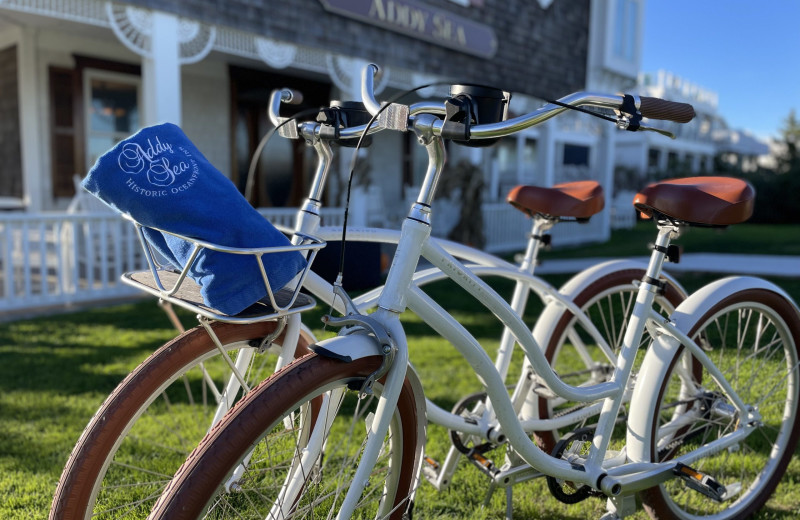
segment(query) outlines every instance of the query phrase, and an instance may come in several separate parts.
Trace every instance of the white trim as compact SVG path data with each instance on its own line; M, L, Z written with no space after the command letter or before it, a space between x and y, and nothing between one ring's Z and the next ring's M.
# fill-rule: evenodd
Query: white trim
M21 35L21 31L19 26L14 25L7 28L0 32L0 49L5 49L9 47L14 45L18 45L22 37Z
M255 36L255 45L256 51L263 62L275 69L282 69L294 64L298 49L296 45L287 42L283 42L269 38Z

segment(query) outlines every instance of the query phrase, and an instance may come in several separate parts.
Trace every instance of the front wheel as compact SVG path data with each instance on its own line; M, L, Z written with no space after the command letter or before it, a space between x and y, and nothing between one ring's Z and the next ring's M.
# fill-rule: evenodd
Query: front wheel
M241 397L241 388L232 377L232 373L208 333L201 326L180 335L157 350L123 380L101 406L84 431L73 450L61 476L52 504L49 520L73 520L117 518L144 518L176 470L213 424L214 419ZM240 325L216 322L212 327L225 352L235 360L250 360L246 367L241 367L241 375L249 386L254 386L273 372L284 336L279 337L270 349L261 347L262 339L276 331L276 322L268 322ZM302 331L294 351L296 356L305 354L313 338Z
M219 423L189 457L154 508L151 519L234 518L238 519L291 518L333 518L351 485L364 487L354 517L400 519L409 512L417 478L420 438L416 402L408 378L404 384L390 427L374 469L367 482L352 483L377 405L377 397L358 398L357 394L364 379L380 366L382 359L376 355L347 363L311 354L293 363L257 387ZM380 392L380 386L377 382L373 391Z
M684 329L706 352L742 399L760 418L753 423L756 429L740 442L726 449L718 450L691 464L692 468L710 476L725 487L729 496L721 502L712 499L692 488L682 479L674 478L641 494L645 508L653 519L695 519L699 518L732 519L748 518L763 506L778 484L793 454L800 432L797 415L800 386L800 373L798 347L800 343L800 317L795 307L780 294L762 287L736 291L717 302L701 315L691 317L692 323ZM680 348L659 384L656 411L648 428L643 452L653 460L669 460L686 454L743 427L743 419L719 385L705 374L702 385L697 385L681 376Z

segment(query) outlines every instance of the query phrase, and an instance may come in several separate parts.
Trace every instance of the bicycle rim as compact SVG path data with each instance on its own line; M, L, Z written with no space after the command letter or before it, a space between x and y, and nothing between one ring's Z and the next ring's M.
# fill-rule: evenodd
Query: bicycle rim
M153 511L152 519L217 518L257 519L272 518L333 518L350 486L362 453L378 399L374 396L359 400L356 392L364 378L380 365L379 356L346 363L311 355L297 361L275 377L266 381L245 398L204 440L186 462ZM375 467L364 487L353 518L402 518L409 507L415 487L418 455L418 425L413 393L406 383Z
M232 402L241 397L242 391L226 396L225 387L231 378L231 371L206 332L198 328L185 333L156 351L125 379L105 401L82 434L65 468L54 498L50 519L119 518L144 518L175 472L212 425L221 398ZM273 372L277 358L278 345L257 355L260 339L274 330L275 323L236 325L216 323L214 329L226 352L236 361L238 353L246 351L254 354L242 374L249 385L254 386ZM297 353L306 352L309 339L301 335Z
M744 518L750 516L764 504L776 487L793 453L800 431L797 422L800 369L798 365L798 340L800 336L800 318L788 302L774 293L761 290L745 290L735 294L718 304L698 321L691 334L704 348L746 404L755 408L761 416L758 427L740 443L693 463L691 468L709 475L731 492L732 497L720 503L691 488L681 479L673 479L642 494L644 504L653 518ZM653 419L652 432L669 431L678 422L686 423L684 414L691 413L691 427L685 427L676 435L656 435L660 442L651 442L650 451L654 460L681 456L735 430L740 416L719 387L708 377L687 396L687 385L672 366L670 376L666 378L659 395L660 409Z

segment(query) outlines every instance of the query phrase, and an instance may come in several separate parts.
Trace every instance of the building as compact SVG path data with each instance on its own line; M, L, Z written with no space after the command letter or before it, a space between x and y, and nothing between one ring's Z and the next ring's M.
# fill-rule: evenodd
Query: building
M558 2L545 8L537 2L481 2L481 7L445 0L422 2L394 0L302 0L291 2L132 1L125 4L92 0L8 0L0 4L0 41L4 82L4 137L20 136L18 143L4 138L2 196L23 198L30 211L63 209L74 192L72 175L86 172L97 155L140 126L166 120L178 123L221 171L240 184L250 155L267 126L264 116L269 92L276 87L294 87L304 92L306 106L324 106L332 99L357 99L360 70L369 60L381 65L386 73L379 87L383 96L428 81L453 79L494 84L522 94L546 97L580 89L584 85L589 11L589 2ZM269 188L261 190L259 205L293 205L302 197L306 158L301 143L283 143L282 148L300 148L284 155L286 163L270 170ZM386 200L398 200L402 184L414 182L408 146L401 142L381 147L381 154L394 153L391 161L381 159L381 168L391 165L395 170L372 177L383 189Z
M47 246L35 241L60 234L53 222L70 222L80 217L46 214L75 207L75 176L84 176L98 155L140 127L164 121L178 123L209 160L243 190L251 156L270 125L265 115L270 91L286 86L304 92L304 108L326 106L333 99L358 100L360 71L370 61L384 69L376 91L381 100L422 84L478 83L513 92L511 114L523 114L550 100L579 90L634 91L639 71L644 0L299 0L288 1L132 0L124 3L95 0L1 0L0 5L0 209L25 210L0 228L4 258L0 291L7 299L20 292L37 292L29 278L8 282L17 270L30 276L30 251L38 251L42 271L54 270ZM652 151L667 139L617 131L614 125L577 113L566 114L484 149L449 145L449 162L454 166L465 160L478 165L484 176L482 211L488 250L512 250L523 246L529 225L523 215L503 202L508 189L519 183L547 185L578 179L598 179L613 202L615 168L629 163L645 172ZM382 132L361 160L362 175L357 183L362 206L352 211L357 224L396 224L405 213L424 172L426 153L409 134ZM275 138L259 161L253 202L273 218L290 214L305 196L315 159L312 151L301 142ZM611 233L613 204L585 225L563 225L554 230L556 245L603 240ZM443 197L434 212L434 234L445 235L458 218L458 196ZM337 151L341 163L328 183L326 206L340 205L351 149ZM705 164L713 150L703 143L677 157ZM448 87L436 86L407 97L408 101L444 98ZM69 293L59 281L49 295ZM8 260L13 251L21 265ZM36 234L20 231L39 227Z
M640 74L636 91L643 96L657 97L691 104L695 109L696 117L692 124L685 125L668 122L658 122L658 126L675 134L677 139L671 140L657 134L644 132L620 137L617 147L617 176L615 184L618 189L635 189L654 176L662 176L713 173L715 159L726 161L747 171L757 168L758 158L769 153L768 145L745 131L732 129L718 113L718 94L668 72L661 70L654 74Z

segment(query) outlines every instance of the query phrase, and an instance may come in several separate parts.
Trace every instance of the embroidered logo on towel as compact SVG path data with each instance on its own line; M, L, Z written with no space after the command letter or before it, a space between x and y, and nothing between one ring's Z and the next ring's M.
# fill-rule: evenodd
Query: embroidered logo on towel
M199 166L189 150L182 146L178 146L176 151L172 145L157 136L153 139L148 138L146 145L133 142L128 142L122 146L118 159L118 164L123 172L132 176L146 172L146 184L143 179L140 186L133 177L129 177L125 185L135 193L150 197L160 197L179 193L187 190L196 182L199 172Z

